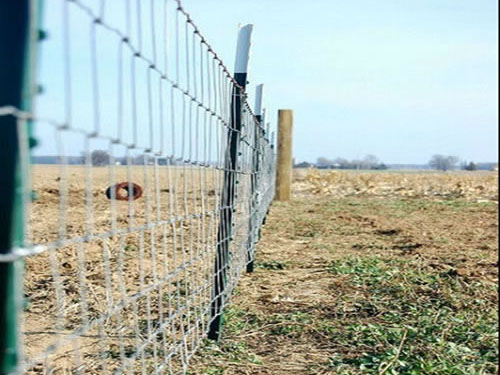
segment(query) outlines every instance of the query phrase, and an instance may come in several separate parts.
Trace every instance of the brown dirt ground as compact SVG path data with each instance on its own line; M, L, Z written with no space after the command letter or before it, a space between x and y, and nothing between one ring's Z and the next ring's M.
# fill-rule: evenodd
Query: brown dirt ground
M188 341L198 339L202 323L207 325L208 315L195 328L194 320L201 312L199 306L209 306L210 300L218 217L215 211L222 181L220 172L203 168L163 167L112 167L88 168L81 166L58 166L34 165L33 170L33 188L38 198L31 204L28 237L32 243L53 246L57 251L49 250L26 259L24 285L27 302L24 317L24 350L27 358L42 358L44 362L35 366L30 373L68 373L84 362L86 373L96 374L103 373L102 366L106 362L109 371L120 366L120 349L128 355L136 350L136 337L140 336L142 341L157 327L161 309L166 316L175 316L175 310L187 306L187 298L197 293L190 306L176 315L166 335L165 342L181 341L181 330L192 328ZM144 188L144 195L136 201L110 201L105 194L107 187L115 183L131 180ZM95 324L74 340L69 336L88 324L103 316L122 300L160 282L163 277L162 288L152 290L106 320L102 328ZM154 351L161 353L160 343L146 345L145 354L150 362ZM245 234L234 233L235 241L243 240ZM80 242L86 235L103 236ZM178 354L171 362L178 366L181 361ZM244 207L239 207L238 215L246 215ZM194 350L194 345L186 345L189 351ZM121 334L124 350L119 344ZM52 354L44 359L46 350Z
M352 297L361 292L351 289L345 277L332 277L327 268L332 261L349 257L383 257L410 263L431 274L451 273L468 282L479 281L486 284L497 284L498 272L498 224L496 175L425 176L425 180L438 185L440 179L452 180L451 187L459 183L485 187L476 190L480 192L488 191L487 197L470 194L457 198L454 194L434 196L379 196L366 191L358 193L361 189L353 189L353 183L337 188L346 193L329 194L318 190L317 181L308 184L303 170L296 178L294 199L290 202L275 202L268 217L258 249L257 262L263 266L242 278L238 291L232 302L234 310L242 312L244 318L236 317L237 329L229 328L218 346L209 345L194 359L191 374L270 374L344 374L328 368L328 358L340 352L345 356L357 357L356 350L339 347L331 337L306 321L310 331L308 335L282 335L271 334L281 325L288 325L287 318L305 314L312 320L344 315L352 306L338 298L348 290ZM379 174L363 177L391 184L395 181L407 178L407 174ZM343 180L365 185L354 173L336 173ZM232 351L242 347L245 355L232 355ZM489 293L492 303L497 303L496 295ZM275 316L283 316L285 320L265 319ZM411 176L410 183L419 179ZM317 180L317 171L312 177Z
M313 330L313 335L273 335L268 333L287 325L286 317L305 314L315 319L338 316L339 310L346 312L352 307L339 299L340 291L350 288L344 277L332 277L326 269L332 261L352 256L378 256L411 262L431 273L453 272L465 279L495 284L497 277L498 225L497 204L498 196L497 175L485 173L460 174L334 173L300 171L295 175L293 201L285 203L274 202L258 247L258 266L254 273L244 276L233 299L233 306L248 313L261 323L267 316L283 315L285 320L256 325L251 322L238 332L228 329L221 343L237 347L243 344L250 355L244 359L213 355L219 348L204 349L191 360L191 374L331 374L320 366L334 353L357 354L337 345L322 330ZM79 248L72 244L61 249L55 259L65 294L62 299L64 306L54 306L55 291L53 280L54 259L44 255L28 259L25 284L30 303L26 316L28 354L37 352L53 342L51 332L57 322L56 311L63 311L62 319L68 332L82 324L78 285ZM151 282L151 273L156 266L158 275L162 272L161 265L143 264L141 272L137 257L137 243L144 241L145 258L150 257L154 248L147 243L162 242L162 234L147 231L125 235L121 244L114 239L93 242L86 246L86 269L90 291L88 312L91 318L107 311L109 300L106 290L103 249L109 249L113 288L112 296L120 296L119 283L124 283L128 293L134 293L144 286L137 281L142 272L146 283ZM60 170L49 167L36 167L34 185L40 196L33 206L32 235L35 243L55 241L62 225L70 236L81 236L86 230L85 184L83 170L71 167L67 172L68 205L66 222L62 224L56 220L60 215ZM126 207L117 207L115 218L110 217L109 204L103 193L110 180L106 170L93 169L93 204L95 232L106 233L114 224L119 229L128 227L130 218ZM157 184L169 187L159 191L161 199L151 201L151 213L140 201L135 207L135 225L147 224L158 211L161 219L168 219L171 213L168 201L172 184L164 174L157 178L147 170L134 171L133 179L153 188ZM89 332L90 336L80 341L88 368L99 368L99 358L96 332ZM193 202L188 210L199 209L199 198L191 187L179 185L177 189L186 192L186 197ZM205 185L206 202L213 204L213 193L218 176L209 176L211 182ZM210 279L208 267L185 293L189 293ZM181 279L193 276L186 274L173 279L170 293L175 294L183 285ZM102 343L109 355L116 355L116 344ZM118 168L115 182L128 180L125 171ZM124 272L120 272L117 258L124 254ZM197 236L196 229L185 227L185 235ZM171 257L164 249L157 249L157 257ZM125 311L124 323L135 327L139 322L130 321ZM110 322L110 333L119 326L117 322ZM153 306L152 316L158 316L157 306ZM177 214L182 215L183 207L180 203ZM59 368L73 368L72 362ZM149 320L143 318L139 324L145 325ZM183 254L178 248L178 263ZM144 309L144 300L137 307ZM203 175L192 176L200 180ZM59 360L64 361L64 353Z

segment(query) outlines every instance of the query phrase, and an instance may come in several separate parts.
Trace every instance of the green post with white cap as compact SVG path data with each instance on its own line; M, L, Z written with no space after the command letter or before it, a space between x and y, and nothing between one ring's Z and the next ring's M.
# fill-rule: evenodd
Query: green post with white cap
M23 261L15 258L14 249L24 247L24 199L27 188L25 178L27 165L22 165L22 160L29 159L29 155L22 155L21 142L29 142L28 148L36 145L32 133L32 125L28 115L20 119L19 113L31 114L33 97L36 91L34 80L34 67L36 59L36 45L43 35L39 28L42 0L1 0L0 5L0 126L2 133L0 140L0 159L1 163L0 174L0 205L0 375L21 373L18 338L19 322L18 312L23 302L22 285Z

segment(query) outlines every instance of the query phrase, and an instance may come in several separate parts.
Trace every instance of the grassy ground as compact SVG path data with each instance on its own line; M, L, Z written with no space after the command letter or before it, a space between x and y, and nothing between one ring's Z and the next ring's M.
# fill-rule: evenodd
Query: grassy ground
M290 203L275 203L268 218L259 248L256 272L243 278L227 315L224 338L217 344L207 342L201 352L193 359L190 374L380 374L498 374L497 257L497 204L491 201L456 199L439 200L398 197L337 197L302 195Z

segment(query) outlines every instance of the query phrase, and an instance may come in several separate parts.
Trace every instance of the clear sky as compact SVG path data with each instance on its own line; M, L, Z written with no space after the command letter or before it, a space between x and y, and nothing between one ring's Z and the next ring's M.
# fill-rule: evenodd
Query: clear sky
M229 67L233 67L238 24L254 23L254 31L249 74L250 94L258 83L265 83L265 106L269 111L269 119L275 127L277 109L293 109L295 113L294 154L297 160L314 161L318 156L355 158L372 153L387 163L425 163L436 153L456 155L465 160L494 161L498 159L498 4L492 0L455 0L383 1L365 0L351 1L329 0L184 0L183 4L214 48ZM41 80L50 81L50 69L43 68Z

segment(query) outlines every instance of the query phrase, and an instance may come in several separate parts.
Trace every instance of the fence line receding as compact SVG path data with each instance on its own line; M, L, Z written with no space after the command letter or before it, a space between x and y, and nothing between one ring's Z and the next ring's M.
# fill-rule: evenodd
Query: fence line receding
M221 331L223 312L242 273L252 271L259 231L274 195L275 157L258 102L258 113L253 112L246 95L247 76L241 60L247 60L251 25L240 30L236 71L232 74L194 23L179 0L124 1L72 0L9 0L0 5L0 13L18 14L5 28L18 33L8 41L20 50L5 57L24 68L16 72L4 72L6 38L1 38L1 78L15 80L19 85L0 86L0 126L9 131L5 141L14 146L2 149L1 191L13 200L1 206L8 226L0 229L1 296L0 373L25 374L186 374L189 360L207 337L217 339ZM44 24L52 30L45 41L38 25L43 4ZM39 71L43 90L38 90L34 71Z

